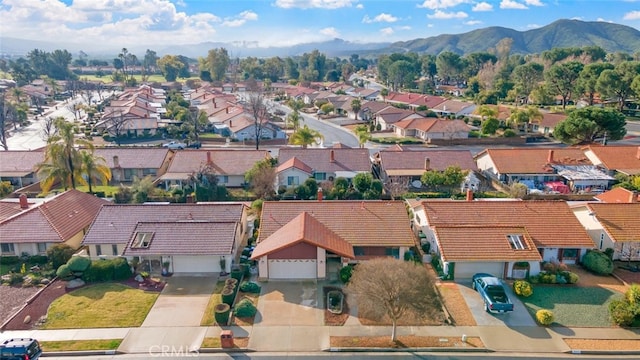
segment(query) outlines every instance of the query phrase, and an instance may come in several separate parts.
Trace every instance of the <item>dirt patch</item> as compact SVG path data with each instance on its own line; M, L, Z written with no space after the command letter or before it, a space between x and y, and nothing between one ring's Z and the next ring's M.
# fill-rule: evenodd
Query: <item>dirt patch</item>
M349 317L349 309L347 301L347 296L340 288L336 287L323 287L323 295L324 317L324 325L329 326L341 326L345 324ZM331 312L327 309L327 296L328 292L334 290L341 291L343 294L343 308L341 314L335 314Z
M361 347L368 348L440 348L444 347L469 348L474 348L481 349L485 347L480 338L476 337L468 337L464 343L460 337L432 337L408 335L410 336L398 336L395 342L391 340L390 336L377 336L373 337L353 336L330 336L330 346L344 348L357 348Z
M425 314L418 313L413 311L407 311L397 322L397 326L440 326L445 324L445 316L441 309L434 309L434 314L432 317ZM358 306L358 317L359 321L362 325L385 326L393 325L391 319L385 314L382 319L377 319L372 309L363 308L363 307Z
M626 339L584 339L564 338L565 343L573 350L620 350L625 351L636 350L640 350L640 340Z
M40 291L33 301L18 312L16 316L14 316L12 320L8 322L2 330L30 330L36 328L36 324L41 317L46 316L49 305L57 298L67 293L66 282L58 279L56 279L51 283ZM24 321L27 316L31 318L30 322L25 324Z
M36 287L22 287L3 285L0 288L0 325L6 321L17 311L23 306L28 299L38 292L42 288Z
M438 288L446 308L454 322L453 325L460 326L476 326L477 324L467 304L458 287L455 283L447 282L438 283Z
M571 265L567 268L571 271L577 274L579 277L578 283L576 285L580 287L600 287L605 288L622 293L626 291L628 287L624 285L621 281L610 275L606 276L602 276L591 273L586 270L580 266L576 265Z
M628 284L634 284L632 283L640 284L640 271L636 272L635 272L621 268L617 268L614 270L614 274L619 278Z

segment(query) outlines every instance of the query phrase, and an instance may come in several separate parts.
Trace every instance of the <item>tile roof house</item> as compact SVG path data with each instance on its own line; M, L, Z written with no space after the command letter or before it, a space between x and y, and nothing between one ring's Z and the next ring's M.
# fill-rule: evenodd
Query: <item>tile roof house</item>
M621 260L640 261L640 202L635 201L627 203L602 203L591 202L577 205L572 208L575 215L591 238L597 249L602 250L609 248L614 249L613 260Z
M404 137L415 137L428 143L435 139L453 140L454 139L468 139L471 129L463 120L451 120L432 118L415 118L399 121L391 126L397 136Z
M9 181L16 189L39 182L35 169L38 164L44 161L45 152L39 151L0 151L0 181Z
M387 185L391 182L398 182L405 183L416 188L414 181L419 180L424 173L429 170L443 171L450 166L458 166L463 170L467 170L472 172L478 170L471 154L470 150L451 150L413 149L399 146L388 150L384 150L380 151L374 155L374 172L380 173L379 178ZM421 183L417 188L423 187Z
M314 178L319 182L327 180L332 181L339 176L350 180L359 173L367 173L371 171L371 163L368 149L341 147L333 147L331 148L283 148L279 150L278 159L279 164L278 169L278 184L286 186L290 183L295 184L297 181L300 185L308 178L307 174ZM297 159L293 162L289 161L294 158ZM289 178L294 176L294 180Z
M636 191L631 191L626 189L622 187L616 187L611 190L607 191L595 196L594 198L599 201L605 203L627 203L640 202L640 194Z
M270 157L269 151L263 150L222 150L218 149L212 150L190 150L189 149L176 152L165 173L159 177L159 181L162 182L167 190L175 186L182 187L188 185L189 179L191 175L201 169L205 165L210 164L218 178L218 184L230 187L240 187L245 184L244 175L257 162Z
M137 256L144 271L160 272L163 263L170 263L169 271L175 273L214 273L222 270L229 272L238 249L247 235L247 207L242 203L219 203L177 204L147 204L105 205L96 216L81 244L88 247L88 255L93 259L123 256L131 259ZM225 269L221 269L221 258L225 258Z
M132 148L119 147L115 148L96 148L93 155L104 158L106 165L110 168L112 176L111 184L117 185L123 183L129 183L133 181L135 177L141 179L147 176L152 176L154 180L159 176L163 175L175 153L165 148L144 148L136 147Z
M1 255L19 255L26 253L31 255L44 254L48 248L56 244L64 243L75 249L79 248L82 238L95 216L103 205L110 203L106 200L72 189L52 197L35 201L27 199L26 195L22 195L17 202L12 202L6 199L1 202L0 237Z
M454 100L446 100L429 109L443 116L447 116L452 115L457 117L458 116L471 115L475 110L477 106L473 103L464 101Z
M565 201L513 201L507 200L485 201L473 201L470 196L468 201L423 201L414 208L414 227L421 230L424 235L424 241L428 242L444 263L448 263L452 274L457 278L470 278L474 273L483 272L506 278L524 277L522 272L518 272L516 263L527 262L530 274L537 274L540 270L540 261L560 261L568 264L578 262L587 250L593 248L593 243L586 232Z
M640 175L640 146L632 145L619 146L611 145L604 146L592 145L584 148L584 155L595 165L609 172L610 175L615 175L616 172L631 176L636 175Z
M541 112L543 116L542 120L538 123L534 123L530 124L533 132L537 132L545 135L549 135L553 134L554 129L556 125L562 121L566 120L567 116L564 114L557 113Z
M422 118L422 116L410 110L401 109L391 106L383 109L379 111L375 114L375 119L376 125L380 125L380 130L391 130L393 125L403 120L418 118Z
M337 279L338 269L345 264L362 261L375 257L388 256L402 259L406 251L415 244L415 237L409 225L409 221L404 203L400 201L323 201L320 197L318 201L270 201L264 202L261 216L259 237L251 258L258 261L259 277L263 279Z

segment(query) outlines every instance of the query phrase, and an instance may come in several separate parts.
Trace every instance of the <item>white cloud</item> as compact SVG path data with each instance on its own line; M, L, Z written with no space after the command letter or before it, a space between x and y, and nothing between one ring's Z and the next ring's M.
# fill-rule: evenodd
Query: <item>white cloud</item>
M472 11L476 12L491 11L493 10L493 5L490 4L486 2L480 2L473 6Z
M427 28L433 28L434 26L434 24L427 24Z
M440 10L436 10L433 14L428 14L427 17L431 19L458 19L467 18L468 16L466 13L461 11L457 12L445 12Z
M334 27L326 27L328 28L321 29L320 32L321 34L332 37L339 37L340 34L339 33Z
M392 15L384 13L381 13L373 18L369 18L368 14L367 16L366 14L362 21L364 23L385 22L391 23L395 22L399 19L398 18Z
M387 28L380 29L380 33L385 36L389 36L393 34L394 34L394 30L390 27L385 27Z
M247 21L254 21L258 19L258 15L254 12L250 11L242 11L238 16L231 18L227 18L223 21L222 25L224 26L231 27L236 27L244 25Z
M503 9L527 9L529 8L525 5L512 0L502 0L500 4L500 8Z
M530 29L534 29L539 28L542 26L538 24L528 24L527 23L526 28Z
M640 20L640 11L633 11L626 13L623 17L624 20Z
M596 19L596 21L601 22L613 23L613 21L611 20L607 20L603 18L600 17Z
M453 7L465 3L469 3L471 0L426 0L420 5L417 7L423 8L432 9L430 10L443 9Z
M356 7L358 9L364 9L364 5L362 4L357 4Z
M354 0L275 0L275 6L282 8L288 9L292 8L311 9L315 8L324 9L337 9L345 7L351 7L353 3L358 2Z
M525 2L525 4L532 6L544 6L544 4L539 0L524 0Z
M466 25L472 26L475 25L482 24L482 21L478 20L470 20L463 23Z
M404 25L406 26L400 26L396 28L397 30L406 31L410 30L413 28L410 26Z

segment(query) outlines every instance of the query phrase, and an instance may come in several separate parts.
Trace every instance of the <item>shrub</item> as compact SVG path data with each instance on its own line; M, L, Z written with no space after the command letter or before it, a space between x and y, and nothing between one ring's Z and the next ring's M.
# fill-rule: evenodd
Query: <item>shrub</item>
M556 275L551 273L543 272L542 272L538 275L539 281L540 283L547 284L555 284L556 282Z
M230 276L235 279L239 281L243 279L242 278L244 273L241 269L235 268L237 269L232 269L231 272Z
M8 282L9 282L9 285L16 285L24 281L24 275L19 273L13 273L11 274L10 274Z
M575 273L570 271L566 271L562 273L568 284L576 284L579 280L579 276Z
M72 277L72 272L65 263L59 267L58 268L56 272L56 276L64 280L66 280Z
M633 305L640 305L640 285L633 283L625 293L625 297L628 302Z
M91 261L89 258L82 256L73 256L66 264L70 271L74 272L83 272L91 265Z
M342 283L348 283L352 275L353 270L353 266L349 265L342 267L339 271L339 276Z
M257 309L251 300L245 298L245 299L242 300L235 306L234 311L234 315L238 317L253 317L257 313Z
M220 325L227 325L229 320L230 309L231 309L230 305L225 303L220 303L222 304L217 304L214 308L214 316L217 324Z
M238 282L238 280L234 278L227 278L225 281L225 286L228 286L235 287Z
M554 320L554 315L552 311L543 309L542 310L538 310L536 313L536 318L539 324L544 325L542 326L547 326L552 324Z
M567 280L564 275L563 275L560 273L555 275L556 281L554 281L558 284L567 284Z
M222 299L223 303L227 304L230 306L232 305L234 300L235 292L232 288L226 288L226 287L221 291Z
M534 275L529 277L529 282L532 284L536 284L540 283L540 276L538 275Z
M261 289L261 288L257 283L251 282L243 282L240 287L240 291L247 293L260 293Z
M422 249L425 254L429 254L430 253L430 249L431 245L430 242L426 242L421 245L421 247Z
M516 132L512 129L506 129L503 134L504 137L514 137L516 136Z
M600 275L608 275L612 273L614 268L612 260L605 254L597 250L593 250L586 253L584 257L582 263L585 268L590 271Z
M628 326L632 324L634 320L635 315L632 307L629 303L621 299L617 299L610 302L609 307L609 311L611 319L616 325L623 326Z
M606 248L604 251L605 254L611 259L613 259L614 249L612 248Z
M17 264L20 260L21 259L17 256L3 256L1 257L0 258L0 263L7 265L12 265Z
M48 261L48 260L47 256L43 255L34 255L29 258L29 263L32 264L42 265L47 263Z
M524 297L528 297L532 295L533 294L533 290L529 282L522 280L516 280L513 285L513 288L516 295Z
M113 264L113 280L119 281L120 280L126 280L132 276L131 268L128 263L126 259L121 257L110 260Z
M64 244L57 244L47 249L47 258L51 261L53 269L57 269L60 266L67 263L72 256L76 251L68 245Z
M104 260L95 260L91 262L91 266L86 270L84 272L82 276L83 280L87 282L100 282L111 281L114 276L114 265L112 261Z

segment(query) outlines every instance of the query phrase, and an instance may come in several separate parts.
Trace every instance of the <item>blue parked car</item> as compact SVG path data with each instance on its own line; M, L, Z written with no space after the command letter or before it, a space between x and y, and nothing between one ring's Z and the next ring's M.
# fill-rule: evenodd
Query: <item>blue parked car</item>
M490 274L482 273L476 273L472 279L472 288L480 294L484 302L485 311L493 313L502 313L509 312L514 310L514 306L506 293L502 282L496 277Z

